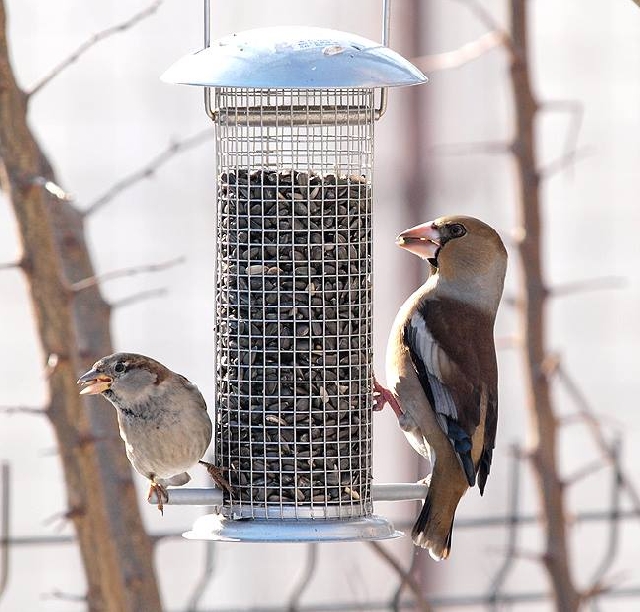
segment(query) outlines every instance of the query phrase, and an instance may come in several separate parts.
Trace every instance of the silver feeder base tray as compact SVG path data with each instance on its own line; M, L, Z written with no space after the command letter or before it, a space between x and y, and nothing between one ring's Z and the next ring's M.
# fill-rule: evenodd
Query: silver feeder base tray
M336 542L379 540L400 537L402 533L394 529L391 523L382 517L375 516L345 519L229 519L219 514L211 514L200 517L196 520L191 531L182 534L186 539L234 542Z

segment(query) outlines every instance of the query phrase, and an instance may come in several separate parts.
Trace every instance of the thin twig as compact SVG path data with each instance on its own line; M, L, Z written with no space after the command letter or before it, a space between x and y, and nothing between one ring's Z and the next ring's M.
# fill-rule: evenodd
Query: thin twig
M62 592L62 591L55 590L51 592L42 596L42 599L47 599L63 601L78 603L86 602L88 599L86 595L81 595Z
M608 545L598 566L590 579L591 585L587 592L587 597L592 599L592 609L597 610L598 606L597 597L602 591L605 576L610 569L614 562L617 554L620 540L620 523L619 518L621 490L623 486L622 484L620 462L621 439L618 438L613 441L609 448L612 460L613 475L611 493L611 517L609 521L609 530Z
M543 102L539 105L542 111L563 112L569 113L571 120L566 133L564 148L564 153L565 157L570 156L572 151L575 152L577 148L579 136L584 114L584 108L582 102L571 100L555 100Z
M23 263L20 261L14 261L16 262L12 262L0 263L0 271L3 270L18 269L23 267Z
M140 292L112 303L110 307L114 309L132 305L140 302L164 296L168 291L164 288L160 288Z
M502 337L497 337L495 340L495 344L496 350L500 351L507 350L522 349L523 345L523 341L522 337L516 336L506 336Z
M501 38L501 42L510 53L515 54L516 50L513 44L512 39L508 32L503 28L500 25L490 12L480 3L475 0L455 0L463 5L474 15L477 20L490 30L499 34Z
M186 607L186 612L195 612L199 605L201 599L213 578L216 567L216 543L208 540L205 544L205 561L201 576L193 590Z
M563 478L563 484L566 486L570 486L602 470L605 466L600 458L598 458L588 464L583 466L567 477Z
M463 66L481 57L493 49L499 47L504 44L504 31L492 31L484 34L477 39L463 45L456 50L442 53L417 57L411 60L416 65L424 72L432 73L438 71L456 68Z
M597 413L595 412L591 415L586 415L580 411L576 413L568 414L558 418L558 423L564 426L570 426L576 424L583 424L591 419L596 423L598 427L604 427L605 425L613 429L621 430L625 425L620 420L602 412Z
M46 415L47 412L45 408L40 408L24 406L0 406L0 414L10 415L15 414L27 414L41 416Z
M502 304L509 307L514 309L518 309L523 307L523 301L520 297L509 294L505 294L502 299Z
M497 609L497 599L501 590L505 583L509 573L513 570L515 565L514 558L517 552L518 538L519 532L517 519L519 512L521 472L520 470L522 458L521 449L516 445L511 446L511 468L509 476L509 493L508 497L509 513L510 519L508 523L507 542L507 546L501 566L498 568L488 589L487 597L493 604L493 609Z
M572 150L560 156L538 170L538 174L541 178L546 179L576 164L575 163L584 159L590 155L592 151L588 148L581 148L583 149Z
M399 610L401 606L401 600L404 589L407 584L406 580L402 578L392 600L392 605L394 610ZM413 547L409 550L411 550L411 562L406 574L412 577L416 568L421 559L421 555L415 553Z
M434 154L455 155L484 154L506 154L511 152L511 144L503 141L485 141L487 142L455 143L446 143L433 145L429 148L429 152Z
M375 541L367 542L377 553L381 557L396 571L401 579L413 593L416 599L416 604L418 608L424 612L431 612L432 608L422 592L420 586L414 577L406 571L403 568L396 558L391 555L379 542Z
M307 547L306 563L301 576L298 582L294 587L289 598L289 602L287 608L288 612L294 612L299 610L300 600L305 591L312 579L317 566L318 552L318 547L317 543L310 543Z
M171 144L163 151L138 170L129 175L116 183L95 200L83 211L83 215L89 215L94 213L123 192L142 180L152 177L156 170L161 166L167 162L173 157L178 154L200 145L211 138L213 134L211 128L209 127L183 140L177 141Z
M0 463L0 601L7 587L10 570L9 566L11 558L9 551L10 547L7 541L9 539L11 528L11 509L12 505L11 494L11 468L9 463L4 461Z
M570 282L550 288L549 293L551 297L562 297L582 292L606 289L619 289L624 288L628 284L626 279L622 277L609 276L597 277L592 279Z
M103 40L115 34L125 31L144 19L150 16L157 11L163 0L156 0L147 7L123 22L105 29L95 34L83 43L70 55L57 65L28 91L26 95L30 97L37 93L51 81L67 68L74 63L91 48Z
M108 281L129 276L134 276L143 273L153 273L165 270L176 266L185 262L185 257L179 257L172 260L156 264L150 264L130 267L118 270L114 270L103 274L85 278L71 285L71 289L76 292L89 288Z
M602 453L608 460L612 464L614 464L616 457L610 446L607 442L591 407L584 394L578 386L569 375L560 362L555 371L557 378L565 388L584 417L585 421L589 427L592 437ZM619 468L619 477L622 484L629 495L636 511L640 513L640 498L633 485L622 469Z

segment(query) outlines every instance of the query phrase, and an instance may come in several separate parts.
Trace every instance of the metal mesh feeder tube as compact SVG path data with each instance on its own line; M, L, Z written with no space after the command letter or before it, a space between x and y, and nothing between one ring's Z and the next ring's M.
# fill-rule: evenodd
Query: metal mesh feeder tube
M167 72L166 79L214 88L206 95L207 112L215 121L217 162L215 323L216 329L216 464L224 469L234 492L226 493L216 515L195 525L188 537L246 541L294 541L379 539L398 535L386 519L372 515L371 487L372 461L371 417L372 347L372 183L374 124L382 109L376 107L376 86L389 82L395 85L399 73L420 83L413 66L383 46L347 34L315 28L275 28L246 32L215 43L197 55L182 59ZM244 60L245 74L237 68L238 57Z

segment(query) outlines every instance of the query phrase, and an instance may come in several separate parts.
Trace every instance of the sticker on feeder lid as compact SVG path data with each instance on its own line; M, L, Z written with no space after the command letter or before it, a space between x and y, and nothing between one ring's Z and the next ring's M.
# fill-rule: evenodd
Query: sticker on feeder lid
M274 45L276 51L282 51L306 49L324 48L323 53L327 55L330 55L342 52L347 49L337 41L332 39L302 39L300 40L283 42L279 42ZM327 50L334 50L332 51L327 52Z
M346 49L346 48L339 45L331 45L333 46L328 46L323 49L323 55L327 56L331 56L336 55L342 53L347 50Z

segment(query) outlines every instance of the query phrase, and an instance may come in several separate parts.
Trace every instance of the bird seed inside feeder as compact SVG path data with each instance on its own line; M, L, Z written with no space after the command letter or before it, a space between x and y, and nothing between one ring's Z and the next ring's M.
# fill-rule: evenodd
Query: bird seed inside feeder
M370 403L371 359L371 186L362 176L321 175L310 171L240 170L221 173L218 186L216 305L217 365L216 402L219 422L216 455L235 491L230 504L240 516L289 516L293 509L294 516L343 517L370 513L371 443Z

